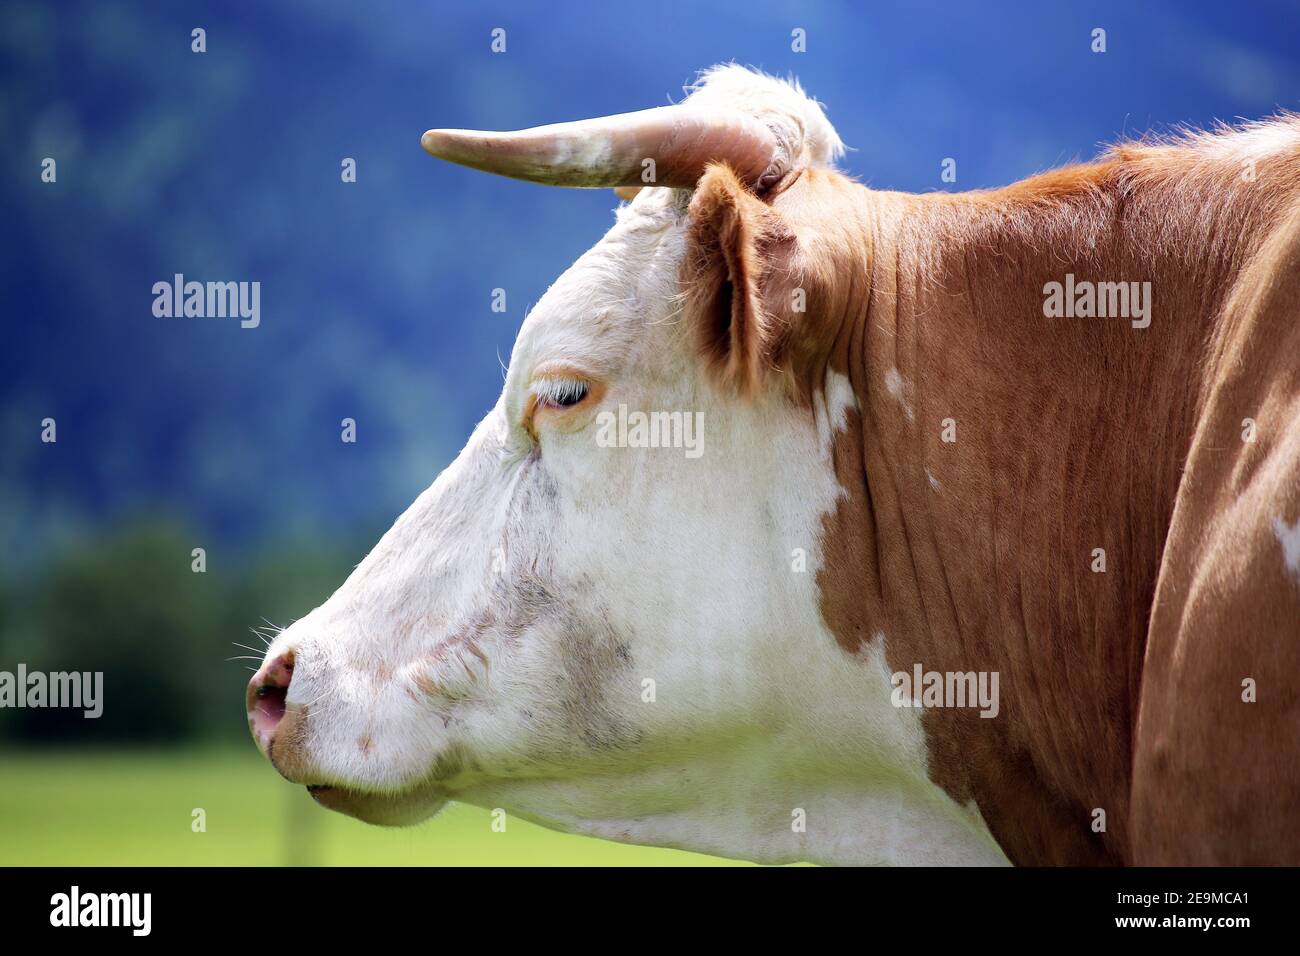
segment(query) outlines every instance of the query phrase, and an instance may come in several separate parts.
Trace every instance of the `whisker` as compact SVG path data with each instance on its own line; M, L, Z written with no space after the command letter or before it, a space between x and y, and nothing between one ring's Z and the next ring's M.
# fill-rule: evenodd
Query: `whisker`
M337 687L328 689L304 705L309 707L318 703L333 693L337 691Z
M250 627L249 630L261 641L268 646L272 643L274 638L284 631L284 627L274 624L264 617L261 618L264 624Z
M340 685L336 685L328 689L316 698L303 705L307 710L307 719L310 719L311 713L310 708L314 706L326 698L340 689Z

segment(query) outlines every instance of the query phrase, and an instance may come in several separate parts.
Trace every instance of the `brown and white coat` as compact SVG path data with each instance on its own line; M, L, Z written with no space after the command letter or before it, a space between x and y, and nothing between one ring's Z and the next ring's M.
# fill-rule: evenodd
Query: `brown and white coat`
M1246 128L1113 149L1099 160L982 193L910 195L869 190L831 168L840 143L818 105L795 86L731 66L712 70L683 106L516 135L430 131L425 147L467 165L570 185L635 185L647 150L665 176L619 209L617 225L548 290L520 331L502 397L456 462L422 495L331 599L278 637L250 688L250 722L274 764L328 805L377 822L412 822L453 798L508 810L562 829L767 861L1117 864L1300 862L1300 120L1284 117ZM701 415L706 445L697 458L666 447L609 447L594 436L617 408ZM916 672L997 675L996 715L961 706L897 707L899 676ZM1132 282L1149 291L1144 318L1047 315L1050 288Z

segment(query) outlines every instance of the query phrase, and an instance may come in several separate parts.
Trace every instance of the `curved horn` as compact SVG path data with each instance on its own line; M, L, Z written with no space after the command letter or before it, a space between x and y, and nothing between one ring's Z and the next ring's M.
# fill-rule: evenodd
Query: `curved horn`
M777 154L778 140L763 122L737 111L708 110L683 104L507 132L437 129L424 132L421 145L432 155L459 164L513 178L552 185L593 188L653 185L692 188L709 163L726 161L743 181L757 184L768 170ZM646 159L654 160L653 179L646 179Z

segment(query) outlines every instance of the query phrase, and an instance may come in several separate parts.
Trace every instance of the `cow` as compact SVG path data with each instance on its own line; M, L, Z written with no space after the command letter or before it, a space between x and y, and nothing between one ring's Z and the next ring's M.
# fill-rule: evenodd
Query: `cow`
M508 133L430 129L422 143L432 155L481 170L553 185L621 190L615 225L547 290L520 328L501 397L462 450L325 603L277 635L247 690L250 730L271 764L325 807L378 824L415 824L456 799L565 831L770 863L1007 865L1300 863L1300 117L1124 143L1096 158L993 190L915 195L869 189L834 169L843 147L823 108L795 83L727 64L705 72L677 105Z

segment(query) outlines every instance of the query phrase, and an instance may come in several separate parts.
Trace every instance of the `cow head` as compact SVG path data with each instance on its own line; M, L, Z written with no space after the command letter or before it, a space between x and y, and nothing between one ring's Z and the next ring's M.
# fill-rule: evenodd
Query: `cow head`
M283 776L308 786L320 804L377 823L408 823L427 818L451 798L506 810L563 830L766 860L896 858L899 827L910 822L954 831L967 824L927 781L920 717L891 706L889 676L881 655L846 653L824 624L818 591L823 521L841 493L832 458L834 439L856 404L853 391L801 327L832 298L825 257L847 228L826 208L828 189L848 182L825 169L842 146L819 106L797 87L733 66L710 71L680 106L511 134L429 131L423 142L431 152L480 169L565 185L640 186L648 169L655 183L619 209L615 226L557 280L527 317L513 351L503 393L457 458L400 518L330 600L277 636L249 689L250 724L260 746Z

